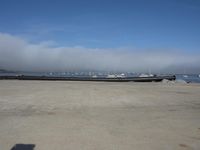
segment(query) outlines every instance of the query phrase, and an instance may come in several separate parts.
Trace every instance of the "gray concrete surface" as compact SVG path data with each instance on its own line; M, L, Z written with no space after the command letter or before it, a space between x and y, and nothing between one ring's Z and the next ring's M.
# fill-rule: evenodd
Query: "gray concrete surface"
M9 150L16 144L22 143L25 144L35 144L35 150L135 150L200 150L200 84L185 84L143 83L119 83L97 82L84 82L40 81L18 81L0 80L0 150Z

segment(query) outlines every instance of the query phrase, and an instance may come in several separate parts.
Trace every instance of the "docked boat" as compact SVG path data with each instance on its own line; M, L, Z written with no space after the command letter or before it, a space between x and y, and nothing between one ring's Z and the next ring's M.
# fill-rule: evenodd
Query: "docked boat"
M140 74L139 77L155 77L157 75L151 74Z
M184 78L188 78L188 75L183 75Z

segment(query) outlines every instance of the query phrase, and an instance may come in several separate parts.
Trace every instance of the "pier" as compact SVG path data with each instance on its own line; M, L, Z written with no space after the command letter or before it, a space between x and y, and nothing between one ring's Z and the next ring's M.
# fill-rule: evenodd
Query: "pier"
M176 76L174 75L162 76L144 77L133 77L115 78L97 77L96 78L88 77L61 77L43 76L34 76L21 75L17 76L0 76L0 80L41 80L64 81L96 81L113 82L159 82L163 80L163 79L170 80L172 80L171 81L176 79Z

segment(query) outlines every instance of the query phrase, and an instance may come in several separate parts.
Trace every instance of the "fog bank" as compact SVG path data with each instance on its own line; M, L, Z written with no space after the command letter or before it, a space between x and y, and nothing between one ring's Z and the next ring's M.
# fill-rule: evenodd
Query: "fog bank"
M149 50L125 49L121 48L115 49L107 48L109 49L98 49L79 47L61 47L52 45L50 42L44 42L36 44L33 44L19 37L8 34L0 33L0 69L3 69L19 71L51 71L62 71L89 70L112 71L120 71L143 72L147 72L150 68L153 72L174 73L183 73L183 70L187 69L187 73L200 73L200 55L196 54L187 54L180 51L172 50Z

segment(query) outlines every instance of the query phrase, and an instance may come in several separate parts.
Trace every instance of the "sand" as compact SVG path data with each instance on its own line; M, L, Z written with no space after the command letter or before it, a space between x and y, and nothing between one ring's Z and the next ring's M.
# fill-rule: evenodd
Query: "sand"
M0 80L0 150L9 150L16 144L35 144L35 150L134 150L200 150L200 84L142 83L135 83L131 82L125 83L94 82L44 81L18 81Z

